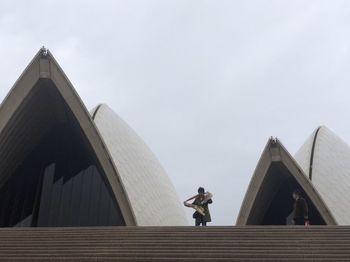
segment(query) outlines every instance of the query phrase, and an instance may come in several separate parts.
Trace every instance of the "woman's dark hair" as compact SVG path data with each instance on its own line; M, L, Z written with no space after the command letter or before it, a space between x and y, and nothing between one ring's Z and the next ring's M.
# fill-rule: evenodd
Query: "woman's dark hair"
M202 187L199 187L198 189L198 193L204 193L205 191L206 190Z

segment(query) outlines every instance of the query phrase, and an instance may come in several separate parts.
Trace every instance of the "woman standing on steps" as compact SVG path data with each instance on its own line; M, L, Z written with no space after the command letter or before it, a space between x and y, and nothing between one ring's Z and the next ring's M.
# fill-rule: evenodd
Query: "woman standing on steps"
M302 197L300 192L299 190L295 190L293 193L292 198L293 196L294 202L293 219L294 225L309 225L308 214L308 206L306 200Z
M203 187L199 187L198 190L198 194L186 200L184 203L185 206L193 208L197 210L194 212L193 217L195 220L195 226L200 226L202 223L202 226L206 226L207 222L211 222L211 218L210 213L208 206L207 205L212 203L212 199L211 199L213 195L209 192L205 192L205 190ZM192 204L186 203L191 200L194 199L193 203Z

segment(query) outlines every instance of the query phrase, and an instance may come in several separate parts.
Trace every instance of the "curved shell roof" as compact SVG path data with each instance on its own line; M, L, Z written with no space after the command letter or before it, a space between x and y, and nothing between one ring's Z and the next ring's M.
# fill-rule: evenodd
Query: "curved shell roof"
M336 223L329 209L314 186L306 176L294 159L284 147L278 139L270 139L267 144L261 156L249 185L240 210L236 223L238 225L257 225L261 223L270 204L281 186L285 183L290 183L290 181L295 181L296 185L308 196L322 217L326 224L331 225Z
M314 131L313 133L295 155L296 160L304 171L307 176L311 179L313 185L318 191L332 213L338 225L350 225L350 147L342 140L330 130L327 127L323 126Z
M54 128L57 123L68 121L73 121L76 129L80 131L82 137L86 142L87 146L95 156L101 168L114 200L120 208L126 225L136 225L135 219L123 186L119 180L119 176L115 168L108 151L89 113L68 79L54 58L49 51L43 49L39 51L14 85L2 103L0 109L0 160L0 186L12 173L25 156L30 153L33 149L47 133L50 129Z
M154 155L144 143L127 124L116 115L108 106L102 105L94 109L91 116L87 110L70 82L50 52L42 48L33 59L10 91L0 107L0 160L0 185L21 161L21 157L29 153L50 128L54 127L57 122L73 121L75 127L83 137L88 149L94 154L104 174L104 178L109 186L113 199L120 207L126 226L143 225L187 225L184 211L170 180ZM34 96L36 103L32 102Z
M188 225L183 209L176 192L169 178L154 154L137 134L115 113L106 105L100 105L92 110L91 114L97 127L109 150L131 205L136 221L137 225L146 226L159 225Z

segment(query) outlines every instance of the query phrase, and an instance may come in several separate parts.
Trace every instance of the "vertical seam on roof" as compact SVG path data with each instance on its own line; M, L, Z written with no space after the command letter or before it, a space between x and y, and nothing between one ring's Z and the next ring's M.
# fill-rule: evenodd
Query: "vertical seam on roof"
M312 180L313 163L314 154L316 143L318 133L321 128L322 127L318 127L318 129L316 131L313 142L312 147L310 158L309 171L309 179Z
M96 115L102 104L99 104L94 112L92 116L92 119L95 120Z

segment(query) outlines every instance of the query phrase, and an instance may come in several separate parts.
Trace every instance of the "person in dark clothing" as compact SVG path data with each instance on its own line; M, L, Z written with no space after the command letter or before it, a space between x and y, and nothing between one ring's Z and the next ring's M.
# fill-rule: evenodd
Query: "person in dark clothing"
M194 199L192 205L195 205L203 208L204 215L197 211L194 212L193 217L195 220L195 226L206 226L208 222L211 222L211 217L208 205L212 203L212 199L211 199L213 195L209 192L205 192L205 190L203 187L199 187L198 190L198 194L195 196L190 198L184 202L185 206L191 206L187 204L187 201Z
M302 197L300 192L299 190L295 190L293 193L294 205L293 217L293 221L295 225L305 225L306 220L308 223L308 206L306 200Z

